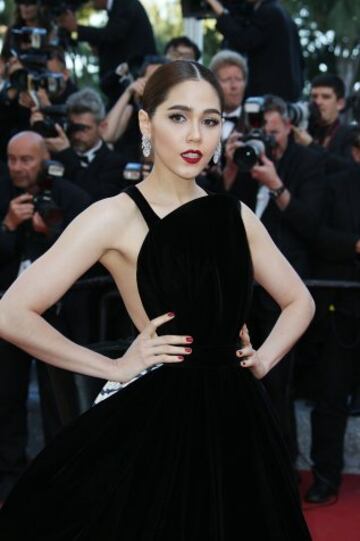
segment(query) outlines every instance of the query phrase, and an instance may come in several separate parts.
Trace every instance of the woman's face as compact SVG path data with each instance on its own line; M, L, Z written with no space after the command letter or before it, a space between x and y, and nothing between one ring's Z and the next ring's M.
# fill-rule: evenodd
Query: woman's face
M30 22L36 20L38 17L38 6L35 4L19 4L19 7L20 15L25 22L29 21Z
M198 81L187 81L179 84L170 91L167 98L156 110L149 123L151 140L154 154L154 166L164 168L176 176L188 179L193 179L201 172L211 159L220 140L221 126L221 108L219 98L215 90L208 82L202 80Z

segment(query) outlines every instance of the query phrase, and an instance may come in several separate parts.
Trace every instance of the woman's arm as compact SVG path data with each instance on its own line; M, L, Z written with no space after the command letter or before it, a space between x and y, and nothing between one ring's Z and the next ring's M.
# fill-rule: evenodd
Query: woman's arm
M308 290L298 275L275 245L265 228L248 207L242 203L242 215L248 238L254 268L255 280L265 289L281 308L281 313L269 336L257 351L255 356L244 365L250 368L258 378L262 377L282 359L305 331L311 321L315 311L315 304Z
M181 362L190 352L187 347L192 338L184 336L157 336L157 328L173 318L175 314L164 314L149 322L122 358L113 360L72 342L66 338L43 319L40 315L58 301L77 279L109 250L116 249L120 252L118 246L114 246L114 230L118 239L127 235L127 226L133 218L134 204L128 205L129 197L120 195L114 198L103 200L91 206L72 222L53 246L26 271L20 276L6 293L0 303L0 336L28 352L34 357L57 367L107 380L126 382L148 367L158 363Z
M99 259L110 246L111 205L100 202L79 215L68 227L54 245L25 272L20 276L8 290L0 302L0 334L4 339L14 343L35 357L56 366L73 371L107 379L112 369L111 362L103 356L77 345L64 337L42 318L41 314L57 302L78 278Z

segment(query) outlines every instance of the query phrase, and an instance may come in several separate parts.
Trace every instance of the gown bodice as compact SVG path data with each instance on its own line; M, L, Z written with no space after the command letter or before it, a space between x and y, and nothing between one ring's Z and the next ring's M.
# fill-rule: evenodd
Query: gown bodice
M133 186L125 191L135 201L148 225L149 229L139 252L137 264L137 281L139 292L145 310L150 320L169 311L175 312L176 318L158 329L159 334L182 334L191 335L194 339L194 347L227 347L237 342L240 330L246 318L251 298L252 276L252 267L249 248L245 230L241 216L240 203L228 195L210 194L185 203L161 219L154 212L138 188Z

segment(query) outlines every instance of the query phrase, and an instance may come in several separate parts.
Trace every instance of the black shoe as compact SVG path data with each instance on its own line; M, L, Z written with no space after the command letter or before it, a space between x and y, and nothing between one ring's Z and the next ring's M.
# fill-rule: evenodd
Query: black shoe
M325 481L319 479L315 479L315 480L304 496L304 500L309 503L327 503L337 498L338 492L338 488L329 484Z

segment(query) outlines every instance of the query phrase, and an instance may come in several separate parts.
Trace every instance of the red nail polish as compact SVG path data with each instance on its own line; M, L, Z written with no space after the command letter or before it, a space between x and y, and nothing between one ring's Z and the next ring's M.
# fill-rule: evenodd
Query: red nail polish
M188 343L192 343L193 342L193 338L191 337L186 337L186 342Z
M192 352L192 348L185 348L185 350L187 353L191 353Z
M171 312L170 311L167 315L169 316L167 317L175 317L175 313Z
M240 356L244 355L243 354L243 353L240 349L238 352L239 357Z
M182 361L183 359L184 361L184 357L182 356L178 356L178 359Z

